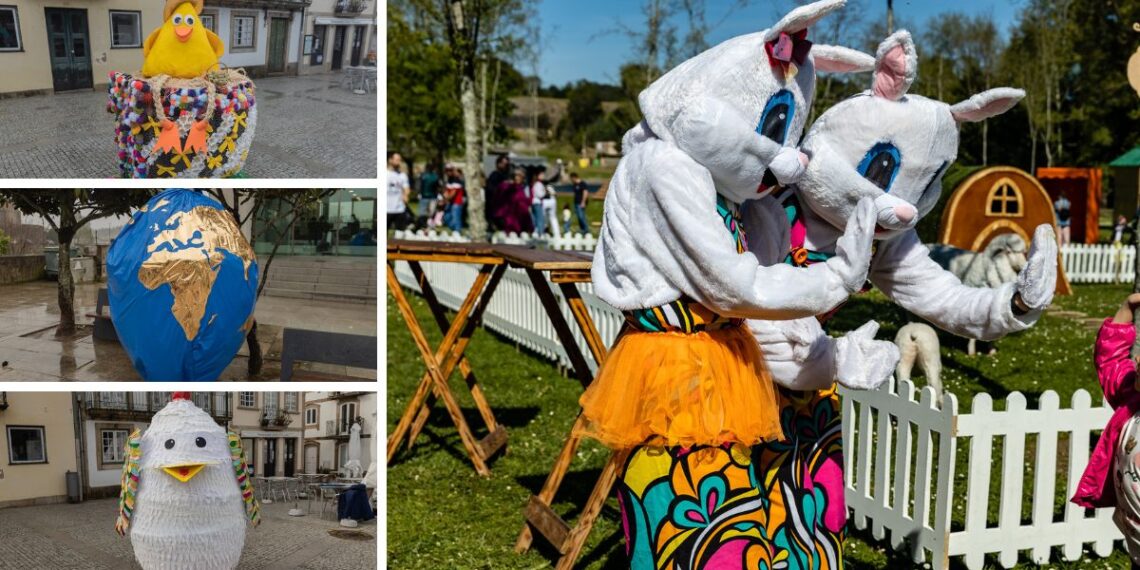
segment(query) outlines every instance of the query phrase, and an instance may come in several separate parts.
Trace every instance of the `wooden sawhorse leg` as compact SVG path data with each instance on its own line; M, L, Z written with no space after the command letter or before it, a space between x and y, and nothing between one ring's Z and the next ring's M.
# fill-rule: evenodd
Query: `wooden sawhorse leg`
M605 502L629 453L624 450L611 453L598 479L576 524L572 527L553 511L550 506L565 476L581 442L578 433L585 420L579 415L566 439L551 471L538 495L531 496L524 510L526 520L515 545L516 552L522 553L528 550L533 542L533 531L537 530L561 555L555 567L560 570L567 570L573 567ZM575 375L585 388L592 380L592 375L575 339L548 284L540 272L528 270L528 274L548 314L573 366ZM607 352L595 325L574 283L559 283L563 294L591 352L599 366L604 362Z
M459 369L490 435L479 441L480 448L485 460L498 451L507 441L507 431L497 424L490 406L476 378L465 353L472 335L465 331L453 347L451 354L457 355ZM445 334L451 326L447 317L445 308L438 300L418 261L408 261L409 265L425 299L441 332ZM413 422L410 434L407 438L407 448L411 449L426 423L438 395L433 391ZM493 275L485 293L480 307L484 307L489 303L499 280ZM478 318L471 318L468 323L472 334L478 323ZM446 379L450 378L451 366L447 362L442 371Z
M446 380L462 356L462 351L455 351L460 342L465 347L505 270L506 265L484 264L437 350L433 353L420 325L398 281L390 262L387 273L388 288L392 294L426 366L427 370L388 441L387 460L389 464L404 438L411 434L412 424L432 393L442 399L449 414L459 433L461 441L477 472L483 476L490 476L490 471L486 464L485 447L496 449L506 442L504 437L495 447L494 441L476 441ZM506 434L497 435L493 432L489 439L497 439Z

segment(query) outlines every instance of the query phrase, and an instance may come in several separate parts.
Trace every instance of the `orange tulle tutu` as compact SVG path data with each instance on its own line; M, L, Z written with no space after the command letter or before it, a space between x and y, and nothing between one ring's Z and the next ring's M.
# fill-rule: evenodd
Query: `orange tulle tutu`
M613 448L628 448L644 444L670 446L718 445L728 442L750 445L783 438L775 389L755 339L743 325L697 333L663 332L631 332L621 338L580 400L586 422L579 434L594 438Z

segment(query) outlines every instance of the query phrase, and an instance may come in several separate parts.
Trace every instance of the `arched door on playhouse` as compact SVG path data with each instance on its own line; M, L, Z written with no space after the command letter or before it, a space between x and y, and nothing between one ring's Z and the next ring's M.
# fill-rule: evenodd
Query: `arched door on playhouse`
M1007 165L980 169L960 183L951 196L944 209L938 242L963 249L981 251L996 237L1009 233L1017 234L1028 245L1036 228L1042 224L1050 224L1057 230L1051 199L1036 178L1022 170ZM1068 294L1072 291L1060 265L1061 259L1058 255L1059 266L1057 289L1058 294Z

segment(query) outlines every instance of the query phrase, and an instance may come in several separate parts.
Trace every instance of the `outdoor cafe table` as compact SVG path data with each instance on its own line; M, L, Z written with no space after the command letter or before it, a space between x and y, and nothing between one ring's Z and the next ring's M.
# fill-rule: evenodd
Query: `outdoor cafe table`
M585 388L592 380L593 375L550 286L551 282L558 285L596 363L600 366L606 355L606 348L576 284L589 282L592 256L587 253L543 250L525 246L390 240L388 244L388 285L428 369L388 443L388 462L406 437L409 449L427 419L433 396L442 398L477 471L482 475L489 475L485 460L506 442L506 430L494 422L494 417L463 353L506 268L520 268L526 272L570 361L573 375ZM579 417L567 438L540 493L531 497L524 511L526 522L516 544L516 551L525 552L533 541L532 527L562 554L557 568L570 568L579 554L616 478L616 470L625 457L618 453L611 455L575 527L571 528L550 507L580 443L574 432L583 420ZM481 269L452 323L448 323L445 309L439 302L425 276L420 263L425 261L482 264ZM395 275L393 266L398 259L408 262L438 325L446 337L433 355ZM475 442L445 381L457 365L464 377L490 433L483 441Z

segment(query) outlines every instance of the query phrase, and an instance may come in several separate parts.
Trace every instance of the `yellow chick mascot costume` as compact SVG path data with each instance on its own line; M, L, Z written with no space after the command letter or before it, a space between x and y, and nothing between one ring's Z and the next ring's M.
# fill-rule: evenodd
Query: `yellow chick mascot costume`
M165 4L163 25L148 36L143 46L144 61L141 72L145 76L168 75L172 77L191 79L203 75L217 68L219 58L224 54L224 47L220 38L202 25L199 15L203 6L203 0L169 0Z
M120 175L126 178L177 177L190 178L239 176L251 145L256 119L254 85L242 69L227 69L219 61L225 50L222 40L201 23L202 0L165 0L162 25L151 33L142 46L143 64L137 76L116 72L111 75L109 111L117 116L116 140L118 144Z

